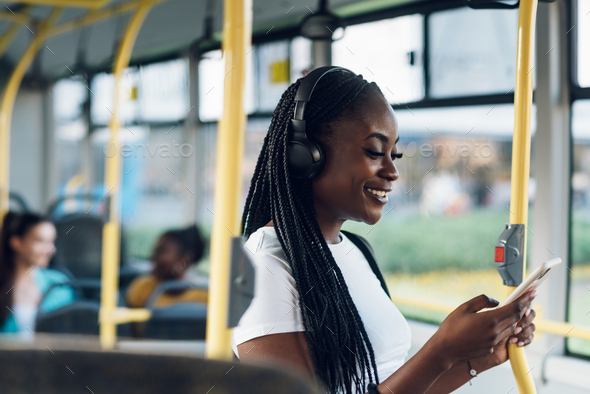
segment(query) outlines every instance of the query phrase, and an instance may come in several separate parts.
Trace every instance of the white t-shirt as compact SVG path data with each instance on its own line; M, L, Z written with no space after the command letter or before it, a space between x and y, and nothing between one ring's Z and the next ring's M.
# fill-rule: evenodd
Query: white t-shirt
M253 253L252 259L255 270L255 295L250 306L233 330L231 343L234 353L238 356L237 345L257 337L280 333L304 331L294 279L286 258L276 234L274 227L261 227L249 237L244 246ZM349 290L352 299L356 306L373 347L379 377L382 382L404 364L411 345L411 333L408 323L383 290L364 255L341 231L339 244L328 244L336 262L340 268Z
M12 309L16 323L19 328L19 336L23 339L32 339L35 331L36 316L39 308L35 305L23 304L13 304Z

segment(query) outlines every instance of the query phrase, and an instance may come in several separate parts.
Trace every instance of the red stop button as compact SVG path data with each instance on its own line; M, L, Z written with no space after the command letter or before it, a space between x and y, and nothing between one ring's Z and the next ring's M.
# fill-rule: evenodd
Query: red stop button
M504 248L502 247L495 247L495 262L504 262Z

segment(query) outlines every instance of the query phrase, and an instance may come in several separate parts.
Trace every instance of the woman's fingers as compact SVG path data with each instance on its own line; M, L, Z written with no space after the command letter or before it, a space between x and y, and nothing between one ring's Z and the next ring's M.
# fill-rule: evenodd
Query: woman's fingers
M510 338L509 342L518 344L518 346L522 346L531 343L534 336L534 332L536 328L532 323L526 326L520 328L522 329L516 328L515 335Z
M532 342L532 341L534 337L535 325L531 324L527 326L518 334L510 338L510 343L515 343L519 346L523 346L527 345Z
M527 326L531 324L536 316L536 312L529 306L526 311L525 314L521 320L518 324L520 326Z
M489 308L493 308L499 305L499 301L489 297L484 294L478 296L471 299L464 303L457 309L461 308L468 312L474 313L482 309Z
M512 334L516 334L517 327L515 323L502 331L497 337L494 343L494 346L503 341L508 337L512 335Z
M532 342L534 338L534 334L531 334L522 344L519 342L518 346L524 346L528 345L528 344L532 343Z
M509 327L513 324L519 322L523 317L527 311L531 303L538 293L536 289L533 291L528 291L522 295L513 302L498 309L497 310L499 314L498 319L499 319L501 328L504 329Z
M525 333L528 327L533 327L532 329L534 332L534 326L532 323L536 316L536 312L529 306L523 317L516 327L514 334L520 334L518 338L522 338L518 342L519 343L524 341L526 338ZM512 340L512 343L516 343L516 341Z
M496 306L499 302L484 295L480 295L466 302L453 311L443 322L436 334L436 342L450 361L454 362L461 360L486 356L490 354L496 346L505 345L511 336L525 345L531 342L533 337L534 326L530 327L535 316L534 312L528 308L535 295L531 292L527 292L511 303L503 307L490 311L477 312L483 309Z

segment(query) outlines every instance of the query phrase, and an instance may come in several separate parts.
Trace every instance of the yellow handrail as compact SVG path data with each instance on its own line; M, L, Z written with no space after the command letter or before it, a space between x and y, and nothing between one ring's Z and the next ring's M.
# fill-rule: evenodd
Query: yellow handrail
M223 48L225 55L225 69L223 117L219 124L216 164L216 176L217 182L214 195L215 211L213 221L211 245L210 294L207 320L206 347L206 357L211 358L231 360L230 331L227 327L227 316L229 297L228 281L229 283L230 238L240 233L238 203L239 205L242 182L241 175L241 164L244 147L246 116L243 109L243 102L245 79L246 54L250 46L252 23L252 0L235 1L225 0L224 8Z
M74 29L98 22L123 13L130 12L146 2L146 0L134 0L105 9L92 9L83 16L76 19L70 20L58 25L49 27L45 34L47 39L62 34L66 33ZM19 12L12 12L4 11L0 12L0 20L10 20L17 24L26 25L31 25L36 22L22 10ZM150 0L153 5L163 0Z
M535 332L542 333L546 333L568 337L574 337L587 340L590 340L590 328L585 328L577 327L565 322L559 322L542 319L535 319L534 323L536 328ZM399 306L400 305L448 314L452 312L456 307L448 305L435 303L402 297L392 296L391 298L394 304Z
M3 35L0 39L0 59L8 48L18 32L23 25L22 20L27 19L31 7L27 6L22 8L19 12L12 14L15 18L1 18L6 15L4 12L0 13L0 19L12 19L13 21L10 27Z
M26 71L34 59L38 49L47 37L47 29L56 22L62 12L62 8L54 8L44 22L40 24L37 32L33 37L31 42L14 69L9 79L2 96L2 101L0 105L0 224L8 210L9 198L9 178L10 156L10 132L13 108L20 85Z
M4 11L0 12L0 20L9 20L22 25L32 24L35 22L34 21L31 17L21 10L20 12Z
M65 22L52 28L48 31L48 35L51 37L68 32L76 28L99 22L114 16L124 13L132 11L144 4L154 5L164 0L135 0L105 9L93 10L80 18Z
M116 324L127 321L140 321L149 319L149 311L143 310L133 310L125 308L117 308L120 243L120 198L119 191L120 187L121 157L118 153L105 159L105 186L110 197L110 207L109 220L103 228L101 305L99 314L100 330L100 344L105 349L113 349L116 343ZM111 132L110 144L116 144L119 127L120 99L120 82L123 72L128 65L134 44L141 27L154 2L148 0L141 4L129 22L120 45L115 59L113 73L115 77L113 115L109 124Z
M20 3L24 3L36 5L54 6L65 7L88 8L100 8L112 1L113 0L19 0Z
M533 84L534 52L536 19L538 0L521 0L519 7L515 94L514 105L515 109L514 122L511 182L510 224L518 224L527 225L528 209L528 183L530 172L530 155L531 135L530 130ZM508 351L511 364L520 394L535 394L536 390L533 378L528 365L524 347L519 347L515 344L509 344ZM523 278L526 273L526 250L527 230L524 234L522 257L523 265ZM516 287L507 287L507 295L513 292Z
M8 30L4 33L2 37L0 37L0 59L4 53L8 48L10 44L11 43L22 26L21 24L14 22L13 22Z

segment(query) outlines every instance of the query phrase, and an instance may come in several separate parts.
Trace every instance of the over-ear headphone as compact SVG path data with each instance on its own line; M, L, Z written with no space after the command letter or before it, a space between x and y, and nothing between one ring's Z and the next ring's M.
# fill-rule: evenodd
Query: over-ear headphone
M287 154L291 177L297 179L311 179L318 175L323 169L325 162L325 154L319 142L308 137L306 131L305 108L310 99L314 89L320 79L329 73L337 71L342 71L350 73L356 76L356 74L348 69L336 66L326 66L314 69L308 75L304 77L298 88L295 99L295 108L293 118L290 122L290 126L289 130L290 138L287 150Z

